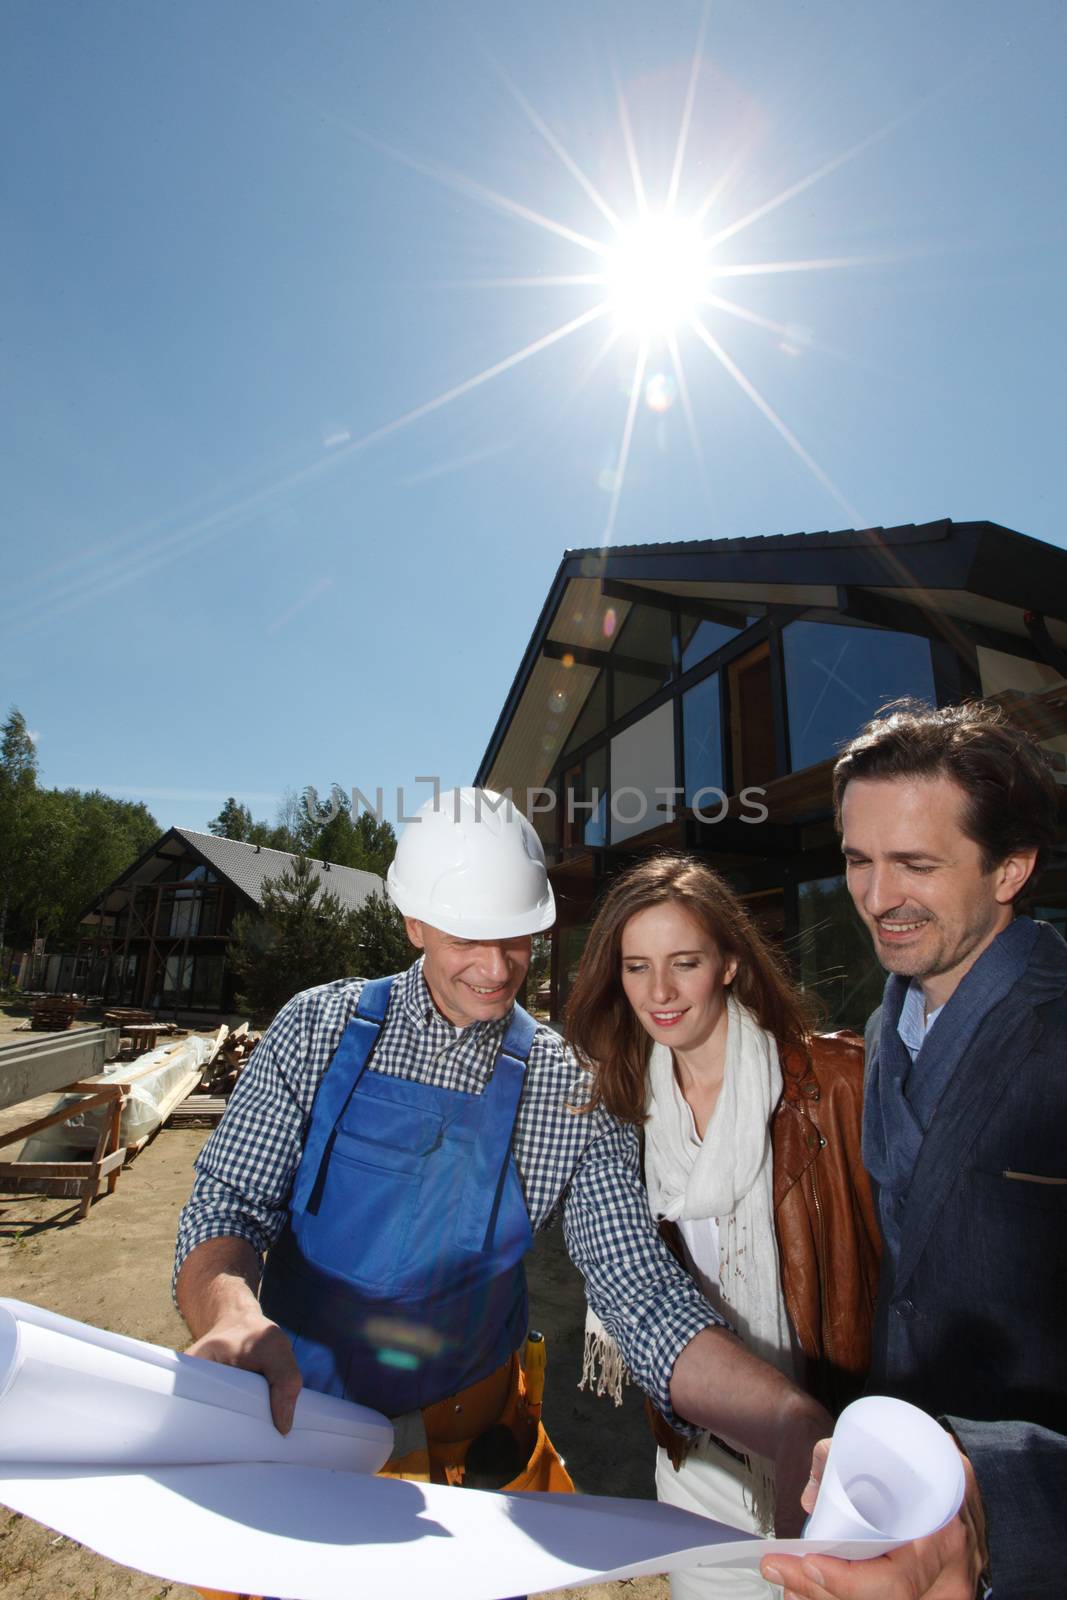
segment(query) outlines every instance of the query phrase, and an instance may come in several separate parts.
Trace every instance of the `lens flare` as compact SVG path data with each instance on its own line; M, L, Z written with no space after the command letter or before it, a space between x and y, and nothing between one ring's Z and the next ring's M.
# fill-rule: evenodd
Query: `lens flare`
M677 392L676 383L668 374L656 373L648 379L645 392L645 403L648 409L657 414L666 413L673 406Z

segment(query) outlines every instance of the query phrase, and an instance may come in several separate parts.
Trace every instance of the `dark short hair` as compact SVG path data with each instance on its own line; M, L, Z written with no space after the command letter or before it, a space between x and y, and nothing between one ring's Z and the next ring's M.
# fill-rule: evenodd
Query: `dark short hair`
M1036 850L1036 863L1029 890L1048 858L1056 841L1059 795L1049 764L1037 743L1010 721L1001 707L983 702L970 702L937 709L917 700L900 700L887 706L844 747L833 769L834 820L840 833L842 800L848 783L854 779L950 778L966 796L960 820L964 833L979 846L984 870L988 872L1015 852Z

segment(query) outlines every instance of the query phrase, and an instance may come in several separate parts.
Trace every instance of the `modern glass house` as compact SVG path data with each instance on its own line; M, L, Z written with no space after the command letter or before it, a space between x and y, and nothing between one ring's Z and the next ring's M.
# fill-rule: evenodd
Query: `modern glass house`
M51 985L102 994L105 1003L142 1007L178 1015L188 1013L229 1014L235 1006L235 979L227 959L234 918L240 912L256 913L261 909L264 884L294 866L296 857L285 852L186 829L171 828L99 895L82 918L83 948L77 957L52 958L68 964ZM371 896L385 893L382 879L368 871L317 861L320 891L333 893L347 909L357 910Z
M831 815L831 772L836 749L886 702L908 694L942 706L975 696L997 699L1050 750L1060 783L1067 784L1067 552L993 523L943 521L920 526L614 547L565 553L474 781L505 791L530 815L545 845L559 909L552 963L553 1015L565 998L598 894L607 880L638 852L681 847L704 856L741 891L763 928L786 946L805 984L818 990L829 1023L860 1025L880 993L882 978L848 900ZM1061 853L1042 885L1040 913L1067 932L1067 853Z

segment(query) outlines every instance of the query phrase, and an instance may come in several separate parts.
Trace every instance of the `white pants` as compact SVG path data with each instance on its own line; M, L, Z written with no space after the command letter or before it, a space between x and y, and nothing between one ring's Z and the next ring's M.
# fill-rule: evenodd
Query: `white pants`
M725 1452L702 1440L676 1472L665 1450L658 1450L656 1468L657 1499L663 1502L735 1527L746 1533L760 1533L751 1508L751 1496L746 1503L745 1490L751 1482L748 1469ZM783 1590L766 1582L756 1570L699 1566L670 1574L671 1600L780 1600Z

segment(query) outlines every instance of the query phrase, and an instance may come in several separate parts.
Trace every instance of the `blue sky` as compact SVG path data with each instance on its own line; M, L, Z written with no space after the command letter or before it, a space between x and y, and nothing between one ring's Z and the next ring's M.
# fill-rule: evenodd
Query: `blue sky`
M163 825L204 826L230 792L269 818L287 786L410 787L419 773L470 781L565 547L982 517L1063 544L1064 11L1060 2L781 0L436 5L399 0L8 1L1 64L6 240L0 259L4 381L1 702L20 706L38 736L42 781L144 798ZM634 171L653 215L663 211L677 164L675 215L699 220L711 302L677 328L678 371L662 337L650 341L637 393L640 341L604 304L603 284L553 281L605 273L604 245L638 213ZM510 366L508 360L573 322L582 324Z

